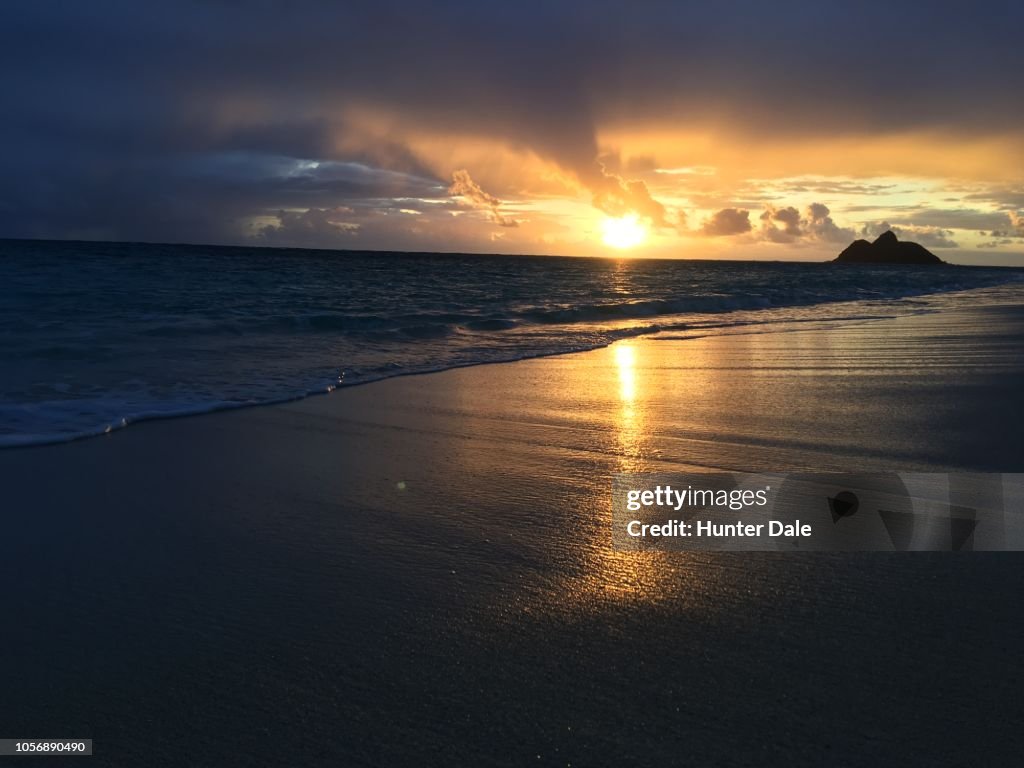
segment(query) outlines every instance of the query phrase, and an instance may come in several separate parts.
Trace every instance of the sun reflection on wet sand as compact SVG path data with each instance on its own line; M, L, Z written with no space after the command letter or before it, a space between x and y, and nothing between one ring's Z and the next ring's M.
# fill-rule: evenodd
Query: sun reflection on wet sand
M636 398L636 375L635 368L636 352L634 347L628 344L612 346L618 368L618 375L621 386L620 393L620 399L625 403L632 403Z
M644 447L644 402L638 402L637 350L635 346L628 344L621 344L610 347L613 354L618 376L620 402L617 421L613 426L616 436L620 472L642 472Z
M576 530L580 573L565 585L571 607L588 610L608 601L655 601L660 597L659 583L677 564L670 563L667 554L646 552L620 552L611 548L611 489L609 476L608 483L594 483L595 494L584 511L588 522ZM614 447L616 456L612 472L635 473L651 470L646 443L646 411L651 393L644 375L641 356L652 347L643 344L619 343L609 348L609 359L614 367L614 375L597 380L607 382L607 429L615 435Z
M467 476L479 478L495 491L493 506L514 500L506 518L473 514L473 524L485 528L490 541L508 541L512 549L539 550L537 579L522 583L522 592L508 597L511 602L537 613L586 615L628 605L691 602L710 578L698 568L698 559L679 553L613 551L612 546L612 477L617 473L642 473L695 467L682 463L686 455L681 444L669 442L678 409L705 408L708 401L721 400L721 391L709 386L707 367L714 368L715 356L702 341L684 346L631 338L592 353L525 363L515 389L506 390L497 401L487 379L499 381L503 371L496 367L473 372L474 386L446 396L457 399L458 409L486 413L487 418L458 422L465 431L444 445L447 458ZM460 372L449 375L457 383L471 374ZM678 588L680 584L693 585L694 590Z

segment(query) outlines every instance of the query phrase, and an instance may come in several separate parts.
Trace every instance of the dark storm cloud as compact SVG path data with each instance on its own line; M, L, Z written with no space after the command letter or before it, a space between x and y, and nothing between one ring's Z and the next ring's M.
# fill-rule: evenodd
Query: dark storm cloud
M354 212L352 208L340 207L330 209L311 208L304 211L293 211L279 210L276 215L276 222L260 227L255 234L255 239L264 241L270 245L295 245L309 247L341 246L345 237L354 237L360 231L360 225L348 220Z
M577 177L603 211L636 211L658 227L675 223L629 167L605 171L598 163L598 125L689 120L727 121L768 134L888 132L926 128L962 135L1018 131L1024 117L1024 101L1005 97L1017 91L1024 57L1018 38L1024 11L1019 3L992 4L984 12L946 3L740 3L644 6L600 2L450 3L209 2L137 3L100 1L85 3L34 2L6 6L0 26L0 145L0 236L77 236L220 241L237 239L240 218L282 210L331 211L352 198L380 199L404 194L442 197L454 167L439 171L397 134L359 143L346 113L350 108L379 109L404 128L489 138L547 159ZM339 176L312 167L293 175L287 162L320 161Z

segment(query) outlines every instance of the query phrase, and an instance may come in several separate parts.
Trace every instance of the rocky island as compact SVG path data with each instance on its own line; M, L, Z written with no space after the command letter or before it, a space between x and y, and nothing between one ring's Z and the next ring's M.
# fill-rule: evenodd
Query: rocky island
M890 230L880 235L873 243L861 238L855 241L840 253L834 262L843 263L878 264L912 264L917 265L946 263L918 243L907 241L899 241L895 234Z

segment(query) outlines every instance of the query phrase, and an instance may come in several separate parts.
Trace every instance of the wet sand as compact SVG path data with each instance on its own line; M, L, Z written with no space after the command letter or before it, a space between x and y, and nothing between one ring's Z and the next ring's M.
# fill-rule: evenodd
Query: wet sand
M1024 307L1012 305L843 324L809 323L699 338L650 337L587 353L389 380L291 404L144 424L95 440L0 452L4 529L0 592L5 611L0 722L7 737L93 737L93 765L936 765L1015 764L1020 752L1024 567L1018 554L813 555L616 553L609 546L610 475L622 471L716 468L744 471L831 470L1022 471Z

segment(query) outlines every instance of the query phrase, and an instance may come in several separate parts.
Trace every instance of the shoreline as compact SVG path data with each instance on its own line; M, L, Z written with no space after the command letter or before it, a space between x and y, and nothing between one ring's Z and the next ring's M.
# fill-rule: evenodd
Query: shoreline
M891 314L838 317L762 319L756 317L718 324L652 326L618 338L577 349L538 352L502 360L484 360L452 364L437 368L393 373L346 384L328 385L325 389L258 402L208 404L179 412L150 414L123 419L120 425L109 424L91 431L64 436L14 435L6 437L13 442L0 442L0 452L38 448L106 437L145 423L215 415L227 412L285 405L399 378L441 374L453 370L493 365L503 365L560 356L584 354L612 347L617 344L668 334L677 334L662 338L695 339L721 335L738 335L728 330L755 327L768 328L760 333L783 333L789 330L786 326L794 325L798 328L805 323L834 324L892 320L905 315ZM989 294L1012 294L1015 290L1024 298L1024 283L1007 283L989 287L887 298L881 300L896 308L900 302L935 301L939 306L917 310L906 313L955 311L964 308L955 303L952 307L942 306L943 300L970 301L977 296L990 301ZM845 299L817 304L774 307L763 310L737 310L721 313L722 317L763 312L793 312L810 309L864 305L873 301L868 299L851 301ZM697 317L707 318L715 316L697 313ZM701 333L709 330L718 333ZM1005 297L996 301L1005 302Z

